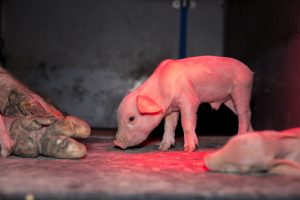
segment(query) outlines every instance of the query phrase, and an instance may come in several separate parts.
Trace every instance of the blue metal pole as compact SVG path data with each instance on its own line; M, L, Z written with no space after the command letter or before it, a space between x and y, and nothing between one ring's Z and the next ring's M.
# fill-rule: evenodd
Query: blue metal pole
M187 37L187 28L188 14L189 0L180 0L180 30L179 47L179 58L185 58L186 56Z

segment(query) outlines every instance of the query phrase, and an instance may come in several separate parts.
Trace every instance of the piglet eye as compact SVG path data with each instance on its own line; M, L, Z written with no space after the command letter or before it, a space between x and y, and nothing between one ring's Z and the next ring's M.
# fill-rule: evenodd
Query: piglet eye
M135 120L135 116L130 116L129 118L129 122L131 122Z

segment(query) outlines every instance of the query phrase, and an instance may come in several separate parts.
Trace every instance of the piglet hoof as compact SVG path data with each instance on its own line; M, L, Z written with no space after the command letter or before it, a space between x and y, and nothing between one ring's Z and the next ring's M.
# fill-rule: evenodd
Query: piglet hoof
M41 153L46 156L58 158L73 159L83 158L86 154L87 152L86 147L82 144L73 139L66 136L49 134L46 134L41 140Z
M159 148L159 149L164 151L170 149L172 145L173 146L174 146L175 140L173 139L174 140L169 140L165 141L163 140L160 145Z
M185 145L184 147L184 151L187 152L192 152L196 150L196 145L194 144L188 144L190 145Z
M185 134L184 137L185 144L184 145L184 151L188 152L192 152L195 151L196 148L198 144L198 139L196 135L197 134Z
M80 119L76 117L72 116L67 116L57 121L51 126L46 129L49 129L47 130L56 134L64 135L69 137L80 138L86 138L90 135L91 131L90 127L87 123Z

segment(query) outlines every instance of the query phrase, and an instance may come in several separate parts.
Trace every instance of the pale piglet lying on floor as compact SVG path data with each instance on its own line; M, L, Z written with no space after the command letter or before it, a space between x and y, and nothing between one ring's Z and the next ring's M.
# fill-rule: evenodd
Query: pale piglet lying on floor
M259 131L234 137L221 149L208 155L204 158L206 167L211 171L230 173L254 173L265 172L275 174L296 175L300 176L300 127L279 132L275 131Z
M118 109L118 131L114 143L118 146L124 149L139 144L145 140L151 132L165 116L165 129L160 149L165 150L169 149L174 143L175 129L177 124L179 113L181 114L181 122L184 133L184 151L194 151L198 143L198 139L195 132L196 124L196 113L199 105L204 102L208 102L216 111L222 103L231 109L234 113L238 115L239 125L239 134L252 130L250 121L251 115L249 106L251 94L252 82L253 74L249 68L241 62L231 58L211 56L202 56L176 60L166 60L161 63L154 72L142 85L131 92L123 99Z

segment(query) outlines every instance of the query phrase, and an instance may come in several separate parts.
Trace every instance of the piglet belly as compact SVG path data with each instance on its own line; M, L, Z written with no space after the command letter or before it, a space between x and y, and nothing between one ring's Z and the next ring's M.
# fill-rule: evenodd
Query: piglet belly
M216 103L222 103L229 99L230 98L230 94L232 89L231 84L228 84L228 81L216 81L215 83L213 82L208 83L201 85L200 84L195 86L196 92L198 97L201 102Z
M191 70L191 71L188 75L194 87L198 97L201 102L219 102L221 103L225 101L229 96L232 90L233 84L233 79L230 73L229 73L224 70L219 70L216 68L206 69L208 68L201 68L201 70Z

